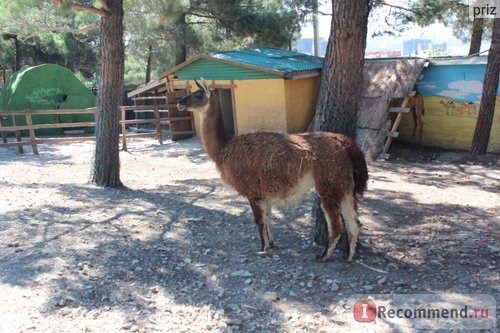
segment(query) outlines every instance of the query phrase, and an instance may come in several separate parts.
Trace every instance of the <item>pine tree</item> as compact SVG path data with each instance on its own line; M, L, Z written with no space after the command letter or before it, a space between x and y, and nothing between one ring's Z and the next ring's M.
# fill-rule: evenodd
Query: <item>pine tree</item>
M370 0L332 0L332 16L331 30L323 66L314 123L314 130L340 133L355 138L358 103L361 97L362 81L367 34L368 15L370 8ZM315 223L315 242L322 245L326 244L328 233L324 216L320 206L319 198L317 196L313 205L313 219Z

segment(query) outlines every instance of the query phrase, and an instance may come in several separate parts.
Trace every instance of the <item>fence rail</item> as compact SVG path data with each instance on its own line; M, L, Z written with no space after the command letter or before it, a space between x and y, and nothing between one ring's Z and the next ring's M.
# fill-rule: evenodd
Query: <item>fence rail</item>
M60 142L84 140L95 140L95 135L77 136L53 137L37 137L34 130L46 129L95 127L95 122L51 123L37 124L33 124L33 116L42 115L68 115L91 114L95 116L97 112L97 108L88 108L86 109L69 109L47 110L29 110L6 112L0 112L0 130L3 141L0 145L0 147L8 147L17 146L20 152L24 152L23 145L31 145L34 154L39 154L38 145L50 142ZM165 104L151 105L124 106L120 107L121 119L120 118L122 150L127 150L127 138L140 137L157 137L158 143L163 144L163 140L162 125L168 125L172 122L189 120L193 121L191 116L175 117L170 117L168 111L168 107L175 107L175 105ZM154 124L156 130L146 133L127 133L127 125ZM153 118L149 119L126 119L126 111L133 111L136 113L153 113ZM16 141L8 143L7 132L15 132ZM28 131L29 136L29 140L22 140L21 131ZM192 131L184 131L176 134L194 134L194 125ZM20 120L24 118L26 125L19 125ZM12 125L6 125L9 118Z

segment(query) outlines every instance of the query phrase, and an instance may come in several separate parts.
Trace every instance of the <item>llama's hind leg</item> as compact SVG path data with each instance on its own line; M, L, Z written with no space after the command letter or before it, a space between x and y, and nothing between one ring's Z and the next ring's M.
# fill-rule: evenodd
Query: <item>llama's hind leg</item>
M263 209L263 217L265 225L265 229L267 234L269 243L269 247L273 248L274 246L274 238L272 230L271 219L271 212L272 208L271 204L262 201L261 206Z
M248 199L253 212L255 222L258 228L259 233L261 242L261 251L266 253L269 248L269 240L268 229L266 225L265 216L265 205L259 200Z
M335 249L343 230L343 224L340 218L340 213L337 201L330 198L325 197L321 196L321 207L324 213L327 222L328 232L328 243L324 250L324 252L316 257L316 260L324 262L329 258Z
M349 194L342 200L341 205L341 214L345 223L345 228L346 226L349 242L349 252L348 261L352 262L355 254L359 233L360 229L360 225L356 210L356 203L353 194Z

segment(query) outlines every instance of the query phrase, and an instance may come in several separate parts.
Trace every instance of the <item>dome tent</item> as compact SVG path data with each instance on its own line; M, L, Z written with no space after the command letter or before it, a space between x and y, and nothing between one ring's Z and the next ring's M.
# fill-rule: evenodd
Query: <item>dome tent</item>
M35 110L66 109L80 109L92 107L96 106L96 98L70 70L55 64L45 64L28 68L11 74L5 84L0 94L0 111L20 111L28 109ZM82 122L88 122L93 121L94 117L90 114L77 114L59 115L56 114L52 115L33 115L33 124L59 123ZM62 134L63 129L50 129L36 130L37 135ZM19 125L26 125L24 117L18 117ZM6 126L12 125L12 121L9 117Z

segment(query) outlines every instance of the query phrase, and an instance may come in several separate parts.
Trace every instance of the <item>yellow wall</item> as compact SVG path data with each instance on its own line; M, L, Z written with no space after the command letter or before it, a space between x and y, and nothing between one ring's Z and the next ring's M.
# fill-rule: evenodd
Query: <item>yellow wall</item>
M320 76L295 80L286 80L285 83L287 116L287 129L288 133L298 133L306 131L314 116L318 92L319 90Z
M310 123L314 115L319 82L319 77L291 80L276 79L244 80L234 81L234 114L236 135L260 131L268 131L286 133L295 133L305 131ZM229 87L231 81L214 81L208 80L209 87ZM198 137L200 125L199 115L195 113L195 124ZM192 82L191 91L197 90L196 85Z
M267 79L263 80L247 80L235 81L236 85L235 94L235 115L237 126L237 134L242 134L259 131L268 131L285 133L287 131L285 93L284 80L280 79Z
M399 130L401 139L438 147L447 148L469 150L470 148L477 120L477 116L479 109L479 104L475 103L465 103L457 101L451 102L450 99L438 96L428 96L424 98L425 115L423 117L424 126L422 140L418 139L418 130L416 139L412 137L413 123L412 115L408 114L404 116ZM497 95L495 112L488 150L491 152L500 152L500 96Z
M234 91L234 113L236 134L242 134L259 131L269 131L285 133L287 130L285 100L285 93L284 80L280 79L267 79L263 80L242 80L234 81L235 86ZM231 81L213 81L209 80L207 82L211 88L215 82L215 88L219 85L228 87ZM195 113L195 124L197 136L201 135L199 132L200 124L199 115ZM191 91L198 89L193 82L191 85Z

